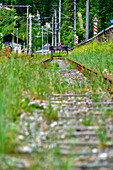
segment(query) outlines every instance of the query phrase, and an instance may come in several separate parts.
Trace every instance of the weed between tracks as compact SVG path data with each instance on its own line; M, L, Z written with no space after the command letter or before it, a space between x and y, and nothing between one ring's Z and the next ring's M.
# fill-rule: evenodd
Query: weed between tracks
M10 59L5 56L1 56L0 61L0 115L1 113L0 122L0 151L2 152L6 150L7 150L7 146L9 148L10 139L12 142L12 138L16 130L15 131L16 128L12 130L12 126L10 126L11 122L15 121L18 116L21 112L25 111L29 111L33 110L33 107L26 107L30 99L35 98L45 98L50 89L49 88L49 78L46 74L44 67L38 64L43 60L40 56L36 57L29 57L31 56L23 57L11 56L11 58ZM23 104L23 99L25 102L24 106ZM29 100L26 99L28 98Z
M14 142L14 137L19 128L20 127L13 128L13 130L11 124L15 121L16 121L19 115L23 112L32 112L36 109L44 109L37 105L28 105L30 101L30 100L35 99L46 99L49 94L53 91L53 93L62 93L67 92L70 87L67 86L67 82L65 80L65 76L62 83L60 83L60 75L59 75L54 71L59 65L56 63L53 67L54 70L51 72L44 68L45 67L41 64L42 60L42 59L39 55L37 56L32 57L28 56L24 57L20 56L21 57L14 56L12 55L10 59L5 56L1 56L0 61L0 112L1 116L0 121L0 152L8 151L8 152L12 151ZM44 110L46 119L57 119L57 114L51 113L51 115L50 116L46 110Z
M59 71L59 64L56 60L51 67L51 63L45 69L41 62L46 59L39 55L31 57L32 56L25 56L27 57L12 55L10 59L5 56L1 56L0 61L0 152L3 156L6 153L15 153L15 148L18 143L16 136L20 128L18 125L18 118L22 113L27 112L33 113L36 109L42 110L41 116L50 123L54 120L57 121L58 119L58 115L60 104L58 108L54 109L50 101L46 108L39 104L30 104L30 101L34 100L38 100L42 101L44 100L48 100L48 96L52 94L52 93L57 94L75 94L83 92L85 93L87 89L94 94L94 101L95 99L95 92L102 92L106 87L105 83L99 84L99 81L95 83L95 78L94 76L90 87L88 80L84 78L81 81L81 77L67 77ZM99 141L100 141L100 145L105 145L107 140L106 135L106 126L104 117L100 123L99 121L100 126L99 126L95 116L88 116L84 114L82 118L82 124L86 126L91 125L96 125L100 127L96 133ZM60 160L60 152L56 146L56 148L47 153L48 158L46 160L50 169L54 169L54 167L69 169L71 160L70 156L66 161ZM105 113L107 116L111 116L111 110L105 109ZM69 69L68 74L75 67L67 64L67 68ZM37 159L35 158L36 163L33 163L34 168L41 167L42 165L37 165ZM43 158L45 160L43 156L39 156L43 165ZM55 162L52 159L57 158ZM103 130L101 127L104 127Z

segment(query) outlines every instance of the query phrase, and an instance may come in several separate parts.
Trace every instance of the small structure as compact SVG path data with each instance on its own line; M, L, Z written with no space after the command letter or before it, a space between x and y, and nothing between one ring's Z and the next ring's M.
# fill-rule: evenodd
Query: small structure
M60 51L58 52L62 51L66 51L68 56L69 46L50 46L49 49L51 51L51 55L52 57L54 52L55 54L55 51Z
M1 5L2 7L2 3L0 1L0 8L2 8Z
M17 42L17 38L13 33L12 31L11 33L6 35L1 38L2 40L3 38L3 46L5 46L7 44L9 48L12 48L10 49L16 53L21 53L22 51L21 52L22 48L22 44L24 41L22 39L18 38L18 44Z
M45 44L43 48L45 49L49 49L50 45L51 44Z

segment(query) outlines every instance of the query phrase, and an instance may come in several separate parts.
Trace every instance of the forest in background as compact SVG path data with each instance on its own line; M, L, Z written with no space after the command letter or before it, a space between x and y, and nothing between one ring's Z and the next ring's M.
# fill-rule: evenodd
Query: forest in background
M0 37L4 36L5 34L9 34L13 29L13 31L16 36L16 29L14 28L16 20L20 20L21 26L19 29L19 37L23 39L26 43L27 32L26 21L26 17L27 13L26 8L13 8L10 10L4 9L6 8L1 8L0 11ZM98 24L98 32L110 26L111 26L110 22L113 18L113 1L111 0L99 0L93 1L95 0L89 0L89 37L90 39L93 35L93 25L92 20L95 14L96 14L100 22ZM38 1L32 0L23 0L25 1L17 0L3 0L1 1L2 5L30 5L30 13L35 16L37 15L37 10L39 11L40 15L41 18L45 17L46 18L46 22L48 22L52 23L52 17L53 17L54 13L54 9L53 5L57 5L56 10L57 8L57 22L59 21L58 18L58 10L59 0L36 0ZM72 0L62 0L62 10L61 35L61 42L63 42L71 47L73 46L74 42L74 30L69 28L69 26L74 27L74 1ZM76 14L76 21L77 19L76 27L76 31L79 38L79 42L83 42L85 39L85 35L86 15L86 0L77 0L76 9L77 7ZM33 46L37 48L42 45L41 44L41 37L39 37L41 33L40 27L41 28L40 23L39 25L37 24L41 22L33 19L33 23L32 32L33 36L32 41ZM47 34L44 34L44 44L46 44L47 38ZM51 44L52 40L52 36L53 35L49 34L49 43Z

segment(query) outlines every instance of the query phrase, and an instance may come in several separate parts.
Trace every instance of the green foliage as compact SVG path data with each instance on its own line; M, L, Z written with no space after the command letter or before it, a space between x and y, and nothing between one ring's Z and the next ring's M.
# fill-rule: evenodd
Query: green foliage
M107 132L106 123L105 116L104 114L102 121L102 125L101 126L103 127L99 127L97 130L96 135L98 139L99 143L99 144L101 147L105 147L107 140ZM98 124L99 124L99 123L98 122Z
M90 126L92 122L92 115L91 113L88 117L85 113L83 120L82 119L82 124L86 126Z
M113 6L113 2L110 0L107 1L103 0L99 0L95 1L91 0L89 2L89 37L90 39L93 35L93 25L92 20L95 14L96 14L100 22L98 24L98 32L99 32L106 28L110 26L110 21L113 17L113 14L111 6ZM68 43L70 46L71 47L74 45L72 40L74 39L74 35L72 32L71 34L69 33L73 31L70 31L68 27L68 26L72 26L74 30L74 20L73 22L74 16L74 9L73 0L65 0L65 2L62 8L64 15L65 13L68 17L63 18L62 23L62 41L64 41L66 45ZM80 13L81 17L81 18L78 15L77 15L76 14L76 22L77 20L76 27L76 31L79 38L79 42L83 42L85 39L85 29L83 29L86 25L86 0L79 0L81 1L77 1L76 6L76 13L78 14L78 12ZM81 20L82 18L83 22L83 28L81 25ZM71 40L72 45L69 43ZM71 35L71 39L70 37Z
M113 73L112 71L113 69L111 63L112 63L113 47L113 42L111 40L100 43L96 40L91 43L86 44L82 46L75 48L75 49L70 55L70 57L79 62L93 69L93 70L97 69L96 70L102 73L106 67L106 69L107 69L109 73ZM101 66L100 64L101 62Z
M5 18L0 17L0 36L10 33L13 29L16 36L16 29L14 29L16 18L13 16L18 16L18 20L20 20L21 24L21 26L19 29L19 37L23 39L26 43L27 32L26 21L27 12L26 8L11 8L11 10L8 10L4 8L0 8L0 16L5 16ZM97 1L90 0L89 5L89 10L90 8L89 15L89 37L90 39L93 35L93 25L92 20L95 14L96 14L100 22L98 24L98 32L99 32L106 28L110 26L110 22L113 18L112 5L113 7L113 1L109 0L108 1L102 0L95 0ZM61 42L63 42L71 47L74 46L74 8L74 4L73 0L62 0L62 8L61 33ZM41 17L46 17L46 21L48 22L52 22L52 18L54 14L54 10L53 5L57 5L56 10L60 10L58 8L59 0L54 1L50 0L37 0L36 2L33 0L32 1L28 0L23 1L17 0L11 1L3 0L5 1L0 1L4 4L25 5L29 5L31 6L29 10L35 17L37 13L37 9L39 12ZM76 33L78 36L78 41L82 43L85 39L85 35L86 17L86 0L79 0L81 1L76 1ZM41 34L41 30L40 29L36 30L33 29L34 38L31 40L34 41L35 50L37 50L37 47L41 47L41 42L42 42L41 38L37 38L36 36ZM39 21L33 21L33 28L39 28L42 26L36 26L36 23L39 23ZM52 41L51 42L52 37L51 34L49 34L49 42L51 45ZM44 38L44 44L46 44L47 39L45 35ZM73 27L73 29L71 29L67 26L69 26ZM57 13L57 17L58 19L58 15ZM57 22L59 22L58 20L57 18Z
M53 108L51 103L48 103L50 104L46 107L48 108L44 110L43 118L49 122L47 123L51 123L54 119L54 122L56 120L57 122L58 118L58 110L60 109L55 109Z
M21 108L24 109L25 112L31 112L31 113L35 111L37 109L42 109L43 111L44 107L42 106L38 106L40 105L36 103L30 104L30 100L27 95L26 97L25 95L25 98L23 102L21 104Z
M109 82L105 83L105 80L102 75L103 74L107 75L112 77L113 73L112 59L113 53L113 42L110 40L106 42L107 41L100 43L96 40L91 43L85 44L86 45L76 47L73 52L68 56L75 61L76 61L92 69L93 70L97 70L99 74L98 75L98 79L96 76L93 72L91 73L90 88L95 92L93 93L98 92L105 91L109 86ZM111 88L112 90L112 87Z
M10 33L11 32L13 28L15 23L13 22L15 21L14 16L16 16L16 10L14 9L8 10L5 8L1 8L0 11L0 17L1 15L0 20L0 32L3 37L4 34L8 34L10 29Z

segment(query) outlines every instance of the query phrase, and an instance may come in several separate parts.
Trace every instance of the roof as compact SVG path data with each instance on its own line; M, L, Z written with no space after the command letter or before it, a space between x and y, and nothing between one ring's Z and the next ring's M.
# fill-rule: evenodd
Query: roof
M17 43L17 36L16 36L12 33L5 35L0 39L3 39L4 42L11 42L12 41L12 37L14 37L14 42ZM23 40L19 38L18 39L19 44L20 43L25 41Z

